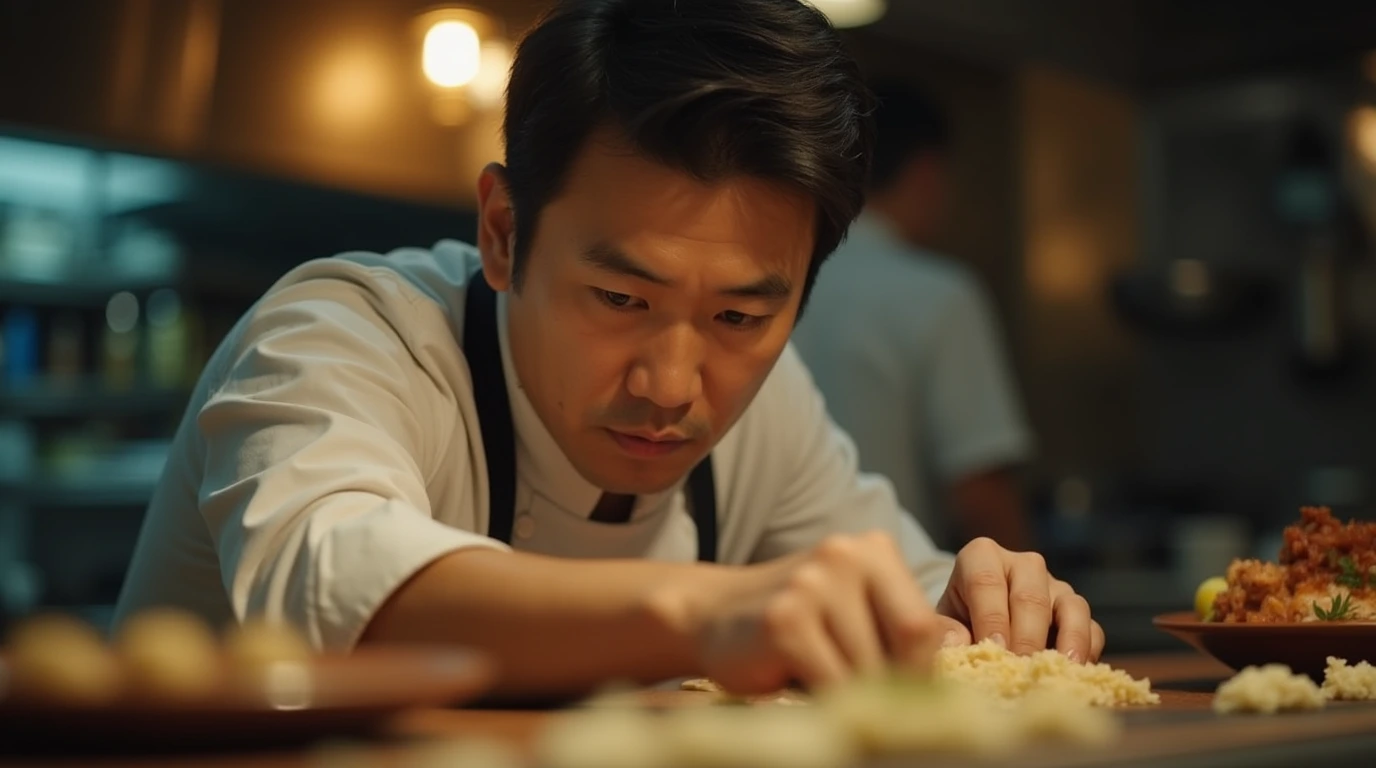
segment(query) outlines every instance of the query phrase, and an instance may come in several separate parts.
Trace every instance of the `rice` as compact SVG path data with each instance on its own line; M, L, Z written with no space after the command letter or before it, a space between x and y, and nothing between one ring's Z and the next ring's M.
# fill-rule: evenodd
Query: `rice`
M1369 700L1376 700L1376 669L1369 662L1363 661L1351 667L1345 659L1329 656L1327 660L1324 682L1321 689L1324 696L1329 699L1358 701Z
M974 645L943 648L937 656L936 671L939 678L975 687L1004 700L1020 699L1030 692L1051 688L1064 696L1092 706L1131 706L1160 704L1160 697L1152 691L1149 679L1137 680L1105 663L1085 664L1076 662L1052 648L1024 656L1020 656L989 640Z
M1222 714L1241 712L1268 714L1284 711L1322 709L1325 704L1325 696L1317 684L1307 676L1296 674L1288 666L1281 664L1269 664L1262 666L1249 666L1219 686L1213 702L1213 710Z

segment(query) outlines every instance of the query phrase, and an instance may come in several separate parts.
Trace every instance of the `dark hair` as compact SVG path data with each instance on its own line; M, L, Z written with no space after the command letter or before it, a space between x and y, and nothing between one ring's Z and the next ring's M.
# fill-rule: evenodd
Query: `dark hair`
M593 132L605 126L618 130L643 156L710 182L734 176L750 176L790 185L816 201L817 218L815 247L803 293L805 302L822 262L836 248L863 204L873 138L872 100L859 69L837 33L821 13L798 0L562 0L520 43L509 83L505 124L508 181L515 219L514 283L518 286L541 210L560 192L572 163Z
M947 149L949 138L949 129L945 118L938 106L917 88L895 80L880 80L870 84L876 100L875 113L876 141L870 183L870 190L883 190L895 180L907 159L924 152L939 152Z

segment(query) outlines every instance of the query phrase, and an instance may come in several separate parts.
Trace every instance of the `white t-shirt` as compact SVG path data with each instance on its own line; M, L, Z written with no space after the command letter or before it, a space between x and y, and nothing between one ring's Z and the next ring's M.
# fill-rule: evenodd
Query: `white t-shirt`
M448 240L431 249L405 249L386 255L352 253L304 264L287 275L236 325L206 367L172 447L167 468L149 508L117 611L116 621L148 606L169 605L193 610L217 626L253 615L284 616L303 629L318 649L347 649L354 644L381 603L412 574L441 555L467 547L506 548L485 535L489 494L484 454L467 362L461 348L465 283L480 265L475 248ZM789 348L744 414L713 450L719 521L718 561L734 565L766 560L808 547L832 532L889 531L897 538L916 576L933 602L942 594L953 564L899 508L888 481L858 473L853 444L829 420L804 366ZM564 557L696 560L696 531L681 487L639 499L629 524L606 524L588 520L601 491L583 479L557 447L521 390L508 353L503 294L497 321L518 446L514 549Z
M793 335L793 343L811 371L833 418L855 440L862 469L890 478L900 500L938 544L954 549L956 530L940 499L946 485L964 476L1029 458L1032 445L991 312L976 279L958 264L904 245L876 215L865 214L855 223L847 240L823 267L805 313Z

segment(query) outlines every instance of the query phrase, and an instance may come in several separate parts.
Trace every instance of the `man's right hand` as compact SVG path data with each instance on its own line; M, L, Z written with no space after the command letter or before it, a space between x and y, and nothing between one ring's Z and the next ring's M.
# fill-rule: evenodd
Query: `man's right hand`
M770 693L796 682L810 688L822 688L891 665L926 670L950 630L957 628L954 620L938 615L909 571L896 544L886 533L830 537L811 550L738 571L736 583L708 601L697 625L697 643L702 671L728 690L745 695Z

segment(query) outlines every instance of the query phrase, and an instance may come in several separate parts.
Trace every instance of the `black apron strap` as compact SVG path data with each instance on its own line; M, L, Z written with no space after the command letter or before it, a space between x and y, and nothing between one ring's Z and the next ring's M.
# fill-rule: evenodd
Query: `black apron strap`
M708 563L716 563L718 538L717 529L717 509L714 476L710 453L693 469L688 478L688 497L696 526L698 543L698 561Z
M516 453L512 418L499 343L496 292L491 288L481 270L471 277L466 293L463 339L464 353L470 368L486 459L490 500L488 535L504 543L511 544L515 510L516 475L515 469Z
M466 290L463 347L470 369L486 458L490 501L488 536L507 544L511 543L515 516L516 458L514 431L499 342L496 295L480 269L471 278ZM688 499L697 530L699 562L715 562L717 557L717 509L712 462L709 454L692 470L687 481Z

